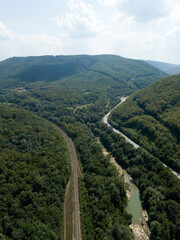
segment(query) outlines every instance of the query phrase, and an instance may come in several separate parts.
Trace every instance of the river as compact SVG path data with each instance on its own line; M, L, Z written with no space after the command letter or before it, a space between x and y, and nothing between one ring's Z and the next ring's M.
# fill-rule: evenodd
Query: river
M149 238L150 233L147 222L148 220L148 216L146 211L143 211L142 207L142 203L141 203L139 190L133 182L133 181L130 175L123 169L121 167L115 160L111 155L110 159L111 163L115 165L117 168L119 172L119 174L123 176L125 183L126 193L128 197L127 210L127 212L131 214L132 216L132 223L130 226L133 232L135 240L148 240ZM103 117L103 122L109 126L109 127L113 127L108 122L108 118L110 114L116 107L124 102L127 98L128 97L121 97L121 102L117 105L109 112ZM113 131L117 133L122 135L126 140L128 142L132 144L135 148L139 148L140 146L134 142L122 133L116 129L114 127ZM105 148L103 146L103 152L105 156L109 154Z
M126 189L126 192L128 197L127 212L131 214L132 214L132 223L130 226L134 234L134 236L135 240L148 240L150 235L150 232L147 224L148 218L147 212L142 210L142 205L140 199L140 195L139 190L133 182L133 181L130 175L124 170L121 167L115 160L111 155L111 163L115 165L119 171L119 173L123 176L125 183L127 183L130 189ZM124 137L126 141L132 144L136 149L140 147L140 146L130 139L128 137L118 130L114 128L109 124L108 119L109 116L114 109L125 101L128 97L121 97L121 102L118 104L109 112L103 117L103 122L113 129L113 131L119 134ZM180 174L179 174L167 166L166 164L162 163L165 167L170 169L172 173L180 179ZM109 154L104 147L103 150L104 155L105 155Z
M114 157L112 157L111 153L107 152L107 150L102 145L103 151L104 156L110 155L110 162L114 165L115 165L118 170L120 176L123 176L125 184L125 188L128 199L127 207L126 208L128 213L129 213L133 216L132 219L132 223L130 226L133 232L135 240L149 240L150 231L149 230L147 222L148 220L148 216L146 211L143 211L142 206L140 199L139 189L136 186L133 182L131 176L123 169L121 167L116 161Z

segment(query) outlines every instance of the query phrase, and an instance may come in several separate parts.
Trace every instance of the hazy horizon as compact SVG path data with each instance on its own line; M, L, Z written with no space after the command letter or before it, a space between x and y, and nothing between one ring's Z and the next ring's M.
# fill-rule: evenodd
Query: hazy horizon
M50 1L46 0L31 1L27 2L19 0L13 2L9 0L4 1L0 0L1 4L0 13L0 61L4 60L10 57L50 55L73 55L86 54L90 55L111 54L133 59L158 61L168 63L180 64L180 29L179 25L180 19L180 2L177 0L134 0L133 2L129 0L72 0L64 1L54 0Z

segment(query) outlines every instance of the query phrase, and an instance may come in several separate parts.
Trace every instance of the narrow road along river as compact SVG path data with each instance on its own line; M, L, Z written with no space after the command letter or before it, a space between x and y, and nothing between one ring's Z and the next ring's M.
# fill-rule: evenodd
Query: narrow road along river
M113 128L113 131L123 136L127 142L131 143L135 148L141 147L139 145L134 142L121 132L118 130L114 128L109 124L108 119L109 116L114 109L125 101L128 97L121 97L121 102L118 104L109 112L103 117L103 122L109 126Z
M119 134L124 137L126 141L132 144L136 149L140 147L140 146L133 141L121 132L118 130L114 128L109 124L108 119L109 116L113 110L125 101L128 97L122 97L120 98L121 100L122 101L118 104L109 112L103 117L103 122L109 126L110 127L112 127L113 131ZM180 179L180 174L179 174L166 165L167 164L161 163L165 166L163 167L169 168L172 173Z
M126 189L126 193L128 197L128 201L127 208L128 213L132 214L132 223L130 226L134 234L135 240L148 240L149 238L150 233L147 222L148 220L148 216L146 211L143 211L141 202L139 190L133 182L131 176L123 169L121 167L115 160L111 155L111 163L115 165L117 168L119 172L123 177L126 184L128 184L128 189ZM127 98L128 97L121 97L121 102L117 105L109 112L103 117L103 122L106 124L110 127L112 127L108 122L108 118L111 112L118 106L124 102ZM116 129L114 127L113 131L123 136L127 142L131 143L135 148L139 148L140 146L134 142L122 133ZM108 153L104 147L103 150L104 155L107 155Z

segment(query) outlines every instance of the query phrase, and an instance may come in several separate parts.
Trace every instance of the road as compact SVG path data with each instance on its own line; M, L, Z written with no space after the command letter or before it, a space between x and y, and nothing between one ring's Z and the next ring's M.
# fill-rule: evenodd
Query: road
M80 212L79 193L78 182L78 178L82 176L82 174L79 165L76 152L73 141L70 139L62 129L54 125L58 130L64 138L66 140L68 147L70 156L71 164L72 175L71 178L73 182L73 233L72 240L82 240L81 231L81 225ZM66 233L68 230L65 225L65 239L68 240L70 239L66 239Z
M134 142L121 132L118 130L114 128L109 124L108 119L108 118L112 111L125 101L128 97L121 97L120 100L121 98L121 102L118 104L110 111L103 117L103 122L109 126L112 127L112 128L114 132L119 134L124 137L126 141L132 144L136 149L140 147L139 145Z
M130 139L128 137L118 130L114 128L109 124L108 119L109 116L114 109L124 102L125 102L125 100L129 97L121 97L120 100L121 98L121 102L118 104L110 111L103 117L103 123L107 124L110 127L112 127L113 131L121 135L125 138L126 142L128 142L132 144L136 149L140 147L140 146ZM167 166L166 164L162 163L165 166L163 167L169 168L172 173L177 177L178 177L179 180L180 178L180 174L179 174Z

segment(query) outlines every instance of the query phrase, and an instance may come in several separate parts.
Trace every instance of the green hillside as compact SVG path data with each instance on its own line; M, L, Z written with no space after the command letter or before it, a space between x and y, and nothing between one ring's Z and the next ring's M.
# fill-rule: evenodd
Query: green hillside
M65 189L70 173L70 166L68 150L64 139L54 128L49 122L27 111L23 110L14 109L4 104L0 104L0 182L0 239L60 239L60 229L63 219L63 204Z
M40 57L10 58L0 63L0 102L10 103L13 107L20 107L32 111L41 116L60 125L64 122L71 122L77 120L84 122L94 122L101 118L104 113L115 105L119 101L118 96L126 94L130 94L143 87L165 76L163 72L142 61L133 60L111 55L99 55L95 56L81 55L75 56L44 56ZM24 87L27 91L23 91Z
M81 55L77 55L73 56L52 56L30 57L16 57L0 62L0 89L6 88L21 87L44 86L44 84L50 86L70 86L88 87L88 89L109 87L112 88L123 88L126 90L138 89L144 87L157 80L166 76L167 75L158 69L142 61L134 60L112 55L99 55L95 56Z
M103 115L119 102L118 96L126 94L130 94L158 80L167 75L156 68L142 61L133 60L111 55L90 56L84 55L77 56L50 56L19 58L12 58L0 63L0 101L3 105L9 105L14 108L27 110L54 123L63 128L68 135L74 141L83 172L83 177L80 181L80 193L83 235L84 239L95 239L108 238L112 239L113 231L117 232L121 236L123 232L124 239L131 239L131 232L129 232L127 227L131 220L131 216L126 213L125 206L127 199L123 190L123 180L117 176L117 171L109 165L109 160L104 157L99 146L97 146L97 141L92 134L91 128L100 121ZM101 191L93 184L98 181L102 183L100 187ZM41 236L46 232L46 228L40 232ZM69 177L68 172L61 175L65 177ZM113 186L109 187L109 182L113 182ZM53 224L50 219L48 224ZM57 185L54 179L54 185ZM33 122L30 117L29 121ZM54 176L58 176L53 172Z
M169 75L180 74L180 65L175 64L167 63L156 61L147 60L144 62L146 62L157 68L166 73Z
M174 169L178 172L180 172L180 123L179 119L180 115L180 75L176 75L161 80L144 89L137 92L133 94L121 105L113 111L110 117L111 123L117 128L118 128L127 135L146 149L161 159L161 161L165 163Z

